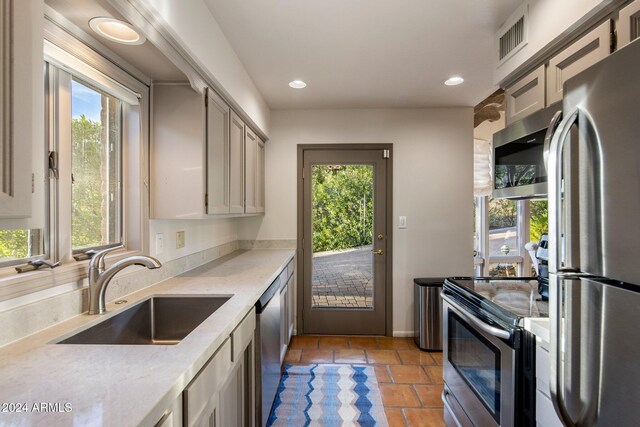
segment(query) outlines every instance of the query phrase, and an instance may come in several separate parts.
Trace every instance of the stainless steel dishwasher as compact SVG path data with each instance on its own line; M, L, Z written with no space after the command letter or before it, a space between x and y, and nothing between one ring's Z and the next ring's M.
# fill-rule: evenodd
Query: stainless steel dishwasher
M256 381L256 425L264 427L268 420L273 402L277 393L281 376L280 349L281 322L280 315L280 280L278 276L263 294L256 304L257 321L256 330Z

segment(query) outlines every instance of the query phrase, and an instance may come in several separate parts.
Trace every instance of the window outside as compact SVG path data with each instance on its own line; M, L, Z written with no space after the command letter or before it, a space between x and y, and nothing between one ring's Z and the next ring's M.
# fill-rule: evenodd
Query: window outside
M374 171L372 165L343 165L313 165L312 170L312 306L326 308L373 309L373 257L372 253L374 214Z
M13 264L15 262L21 262L21 260L43 255L45 254L44 243L44 234L42 229L19 229L15 230L0 230L0 266Z
M489 257L502 256L515 256L520 255L518 229L518 207L516 201L505 199L491 199L488 206L489 216Z
M538 242L542 234L548 232L548 200L532 200L530 203L530 217L529 221L530 227L530 241Z
M122 104L120 100L74 78L71 85L72 103L72 246L73 250L116 244L122 242L121 205L122 194L121 185L121 128Z

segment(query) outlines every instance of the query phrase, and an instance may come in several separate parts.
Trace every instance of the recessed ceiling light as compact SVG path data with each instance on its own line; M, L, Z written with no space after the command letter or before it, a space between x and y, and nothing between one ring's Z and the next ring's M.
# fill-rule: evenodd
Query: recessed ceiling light
M463 78L458 76L455 76L448 79L443 83L448 86L453 86L458 85L464 82L464 80Z
M89 25L92 30L101 36L109 40L119 43L131 45L138 45L145 42L146 38L135 30L130 24L110 17L97 17L89 20Z
M289 83L289 85L290 87L296 89L301 89L306 87L307 85L304 81L300 80L294 80Z

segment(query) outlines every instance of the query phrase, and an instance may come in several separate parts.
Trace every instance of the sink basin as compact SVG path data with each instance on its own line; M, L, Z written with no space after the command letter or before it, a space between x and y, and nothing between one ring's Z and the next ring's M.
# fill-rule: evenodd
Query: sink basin
M60 344L101 344L124 345L170 345L177 344L213 313L223 305L231 297L171 296L165 297L152 297L131 307L112 317L57 343Z

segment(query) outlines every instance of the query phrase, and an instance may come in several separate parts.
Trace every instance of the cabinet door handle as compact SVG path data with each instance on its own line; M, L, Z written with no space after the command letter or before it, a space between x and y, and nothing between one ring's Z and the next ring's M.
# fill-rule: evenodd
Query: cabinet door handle
M381 249L377 249L379 250L371 250L372 253L376 255L383 255L384 253L385 252Z

